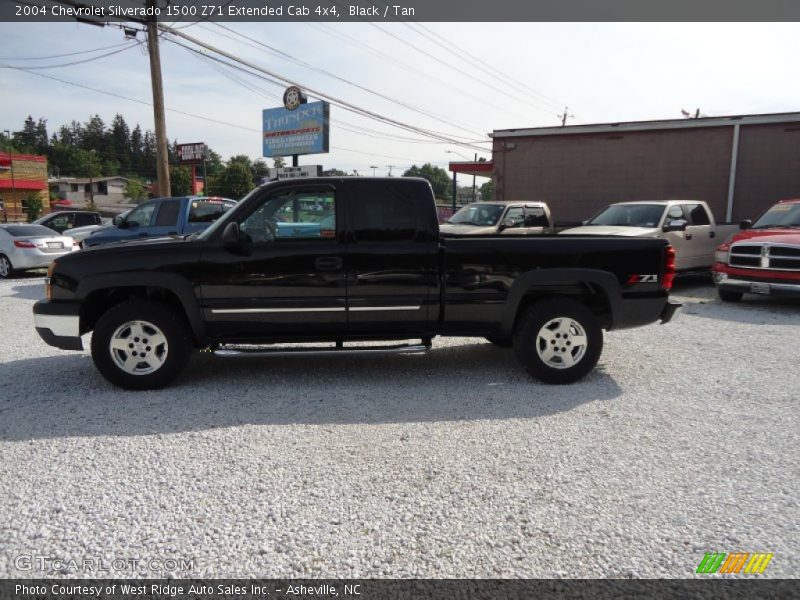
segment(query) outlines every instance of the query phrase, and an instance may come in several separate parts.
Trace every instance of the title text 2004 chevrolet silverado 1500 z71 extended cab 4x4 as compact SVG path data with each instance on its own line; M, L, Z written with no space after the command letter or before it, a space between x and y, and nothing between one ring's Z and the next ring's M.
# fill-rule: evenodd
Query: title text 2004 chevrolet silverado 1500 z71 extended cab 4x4
M257 189L203 233L88 249L57 261L46 279L47 297L34 306L36 329L47 343L63 349L81 350L81 335L93 330L91 350L96 367L110 381L125 388L138 389L162 387L176 376L195 348L212 348L219 355L315 352L410 352L427 350L434 336L485 336L495 343L514 346L517 357L533 376L551 383L569 383L582 377L595 366L603 346L602 329L617 329L670 320L677 305L667 301L674 271L674 253L664 240L565 236L440 239L433 193L426 180L406 178L322 178L271 183ZM350 348L343 347L349 341L422 339L422 344ZM324 349L274 347L285 342L335 342L336 346ZM297 225L293 235L280 235L292 222Z

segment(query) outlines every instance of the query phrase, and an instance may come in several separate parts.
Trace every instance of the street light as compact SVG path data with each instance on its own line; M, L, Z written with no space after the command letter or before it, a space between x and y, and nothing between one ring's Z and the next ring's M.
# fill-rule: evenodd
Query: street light
M377 176L376 175L376 170L378 167L373 165L373 166L368 167L371 168L373 171L373 177Z

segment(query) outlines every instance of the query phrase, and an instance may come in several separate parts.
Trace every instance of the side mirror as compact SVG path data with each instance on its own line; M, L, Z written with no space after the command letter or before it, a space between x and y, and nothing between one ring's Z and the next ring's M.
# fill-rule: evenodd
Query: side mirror
M248 235L241 233L238 222L232 221L225 226L222 233L221 238L223 246L238 253L246 255L250 253L250 240Z
M687 227L688 223L685 219L675 219L667 222L662 228L663 232L681 231L685 231Z
M222 243L226 246L238 246L241 241L240 230L237 222L231 222L226 225L223 231L221 238Z
M125 222L125 220L123 216L117 215L112 219L112 223L113 225L118 227L122 227Z
M741 220L739 224L739 228L742 230L746 230L752 228L752 221L748 219L744 220Z
M508 218L503 220L498 228L499 232L500 231L510 228L513 228L515 224L514 220L510 218Z

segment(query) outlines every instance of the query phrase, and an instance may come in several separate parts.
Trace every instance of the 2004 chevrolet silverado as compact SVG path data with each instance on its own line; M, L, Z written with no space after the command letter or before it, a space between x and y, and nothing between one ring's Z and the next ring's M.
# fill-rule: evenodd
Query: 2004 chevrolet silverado
M536 378L549 383L568 383L580 379L595 367L603 347L603 331L669 321L678 305L668 300L675 269L674 253L665 240L576 236L440 238L433 192L426 180L409 178L317 178L270 183L258 188L204 232L85 249L55 261L46 278L47 297L34 305L35 327L45 342L62 349L82 350L81 335L92 331L91 352L96 367L110 382L127 389L157 389L175 379L195 348L208 349L221 356L371 352L420 353L430 348L433 336L483 336L499 346L512 345L521 364ZM378 341L421 340L418 344L374 345ZM349 347L355 342L373 341L373 345ZM278 234L288 228L296 230L292 236ZM286 343L317 343L289 348Z

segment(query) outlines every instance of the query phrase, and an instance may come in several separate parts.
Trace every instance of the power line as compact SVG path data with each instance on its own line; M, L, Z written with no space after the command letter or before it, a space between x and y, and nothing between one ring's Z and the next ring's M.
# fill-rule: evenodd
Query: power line
M407 109L442 122L475 135L481 134L464 126L447 120L447 118L376 91L326 70L310 64L289 54L219 23L214 23L215 26L234 34L238 37L233 38L224 34L219 34L240 43L244 43L239 38L243 38L259 46L262 51L267 51L283 59L303 67L325 75L388 101L399 105Z
M76 87L143 105L152 107L152 103L134 98L71 81L66 80L39 72L31 71L24 67L11 67L17 70L33 75ZM259 129L228 122L213 118L206 115L201 115L171 108L166 108L167 111L207 122L212 122L218 124L260 134L263 132ZM379 156L394 159L415 162L415 159L410 158L379 154L357 150L350 148L338 146L331 146L331 148L342 151L360 154ZM445 164L443 163L431 163L434 164Z
M25 57L0 57L0 60L17 60L21 61L26 60L45 60L73 56L83 54L89 54L113 48L118 48L127 45L129 42L121 42L123 43L96 48L61 54L47 56Z
M26 70L42 70L56 68L60 68L83 64L111 56L141 45L141 42L134 42L134 43L127 45L123 48L93 57L65 63L49 65L31 66L25 67ZM9 68L14 69L19 67L6 64L0 64L0 68Z
M349 111L428 137L475 150L484 151L484 149L462 141L452 136L446 136L406 123L361 107L287 78L204 42L186 34L161 25L160 27L178 36L188 40L194 44L258 72L259 78L266 74L266 79L272 82L276 79L292 85L296 85L307 90L310 94L327 100L332 104ZM198 49L180 43L175 40L169 40L176 44L197 53L202 53ZM224 64L229 64L214 56L209 56L212 60L216 60ZM230 65L247 73L248 71L237 65Z

